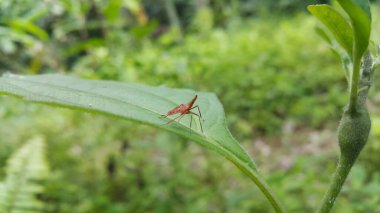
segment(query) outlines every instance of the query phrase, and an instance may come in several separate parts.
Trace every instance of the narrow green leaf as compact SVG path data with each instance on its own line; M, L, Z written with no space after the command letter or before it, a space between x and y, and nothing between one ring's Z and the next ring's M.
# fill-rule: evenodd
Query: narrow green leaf
M342 15L332 7L328 5L308 5L308 10L315 16L329 29L336 40L342 47L346 51L348 55L352 56L353 46L353 33L352 29L348 23Z
M29 21L18 19L13 20L7 21L7 25L8 23L13 29L30 33L31 34L36 36L42 40L44 40L48 39L49 35L42 29L33 23Z
M357 60L361 60L360 59L368 47L371 28L371 15L368 0L338 0L339 3L348 15L350 18L354 33L355 41L354 53Z
M98 47L104 44L104 39L93 38L91 39L87 39L87 40L71 44L70 47L69 47L63 51L63 55L66 57L73 56L71 55L77 54L82 51L96 47Z
M181 89L171 89L164 87L152 87L135 84L106 81L86 80L73 78L59 75L23 76L11 75L7 74L0 78L0 93L4 93L22 97L28 100L50 104L109 114L115 116L140 122L177 133L216 151L227 150L242 161L249 165L251 168L256 169L251 159L231 135L226 126L223 108L214 94L208 93L195 93L194 91ZM165 114L170 110L180 104L189 102L196 94L199 96L195 104L199 104L204 121L203 126L204 134L200 131L198 118L193 123L192 129L189 128L190 116L186 116L179 122L174 122L169 125L163 125L171 119L169 118L163 119L159 116Z

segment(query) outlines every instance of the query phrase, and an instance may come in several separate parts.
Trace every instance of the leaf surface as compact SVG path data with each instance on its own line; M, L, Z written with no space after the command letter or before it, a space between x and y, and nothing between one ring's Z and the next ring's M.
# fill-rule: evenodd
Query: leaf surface
M324 24L330 31L336 40L342 47L346 51L348 55L352 56L353 46L353 32L351 27L349 24L341 14L329 5L308 5L308 10Z
M362 56L368 47L371 28L371 14L368 0L338 0L339 3L348 15L350 17L351 23L354 33L355 44L354 45L354 58L360 60Z
M0 93L17 96L31 101L101 113L139 122L170 131L196 142L206 147L216 151L228 158L235 158L245 164L256 172L256 168L250 157L232 136L227 128L223 107L215 95L211 93L200 92L198 93L191 90L181 89L173 89L165 87L154 87L130 83L123 83L110 81L88 80L80 79L54 74L35 76L23 76L7 74L0 78ZM177 116L174 115L164 119L159 117L178 105L188 103L196 94L199 96L194 105L199 105L204 121L202 124L204 132L201 132L198 118L195 115L190 130L190 115L186 115L178 123L177 121L166 125L166 123Z

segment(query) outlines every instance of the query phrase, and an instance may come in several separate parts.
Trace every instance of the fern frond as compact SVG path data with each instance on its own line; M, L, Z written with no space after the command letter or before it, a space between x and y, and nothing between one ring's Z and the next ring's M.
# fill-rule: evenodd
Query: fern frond
M4 181L0 183L0 213L5 213L40 212L43 207L43 202L37 198L43 193L43 185L48 175L49 169L45 159L44 140L42 137L35 137L30 140L13 154L7 162L6 173L6 177Z

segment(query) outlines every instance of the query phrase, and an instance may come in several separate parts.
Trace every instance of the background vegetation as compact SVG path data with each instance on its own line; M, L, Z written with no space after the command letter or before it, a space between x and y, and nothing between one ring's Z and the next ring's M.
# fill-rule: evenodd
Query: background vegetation
M0 0L0 72L31 74L57 72L89 78L189 88L216 93L224 105L229 125L233 133L256 161L271 186L284 202L289 212L306 212L315 209L322 196L337 160L337 142L334 134L343 105L346 101L345 80L338 59L315 33L316 20L306 13L305 8L310 2L298 0L264 1L226 0L162 0L158 3L154 0L108 0L58 1ZM48 164L43 191L37 198L42 204L43 212L268 212L271 208L263 196L247 178L231 164L215 154L175 136L144 126L91 114L30 104L8 97L0 97L0 180L6 180L12 154L32 138L37 138L45 144L42 161ZM370 103L373 120L372 135L334 208L334 212L380 212L380 162L377 156L380 149L379 85L375 79ZM373 1L373 40L379 41L380 30L379 4Z

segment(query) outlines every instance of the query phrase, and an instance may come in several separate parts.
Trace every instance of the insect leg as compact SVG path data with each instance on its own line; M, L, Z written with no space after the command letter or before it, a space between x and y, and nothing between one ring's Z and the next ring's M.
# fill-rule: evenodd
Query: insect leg
M201 116L195 113L190 111L189 114L191 114L197 116L199 118L199 122L201 129L201 130L203 134L203 129L201 120Z
M180 114L183 116L179 118L177 122L179 122L184 116L185 115L187 114Z
M191 114L190 113L190 129L189 130L191 135L191 133L192 122L193 118Z
M197 105L189 109L191 110L197 108L197 109L199 113L200 119L201 117L203 122L204 120L201 113L199 106L200 105Z
M182 114L178 116L173 119L172 119L166 123L163 125L165 125L169 124L173 122L177 119L180 119L178 121L186 114Z

